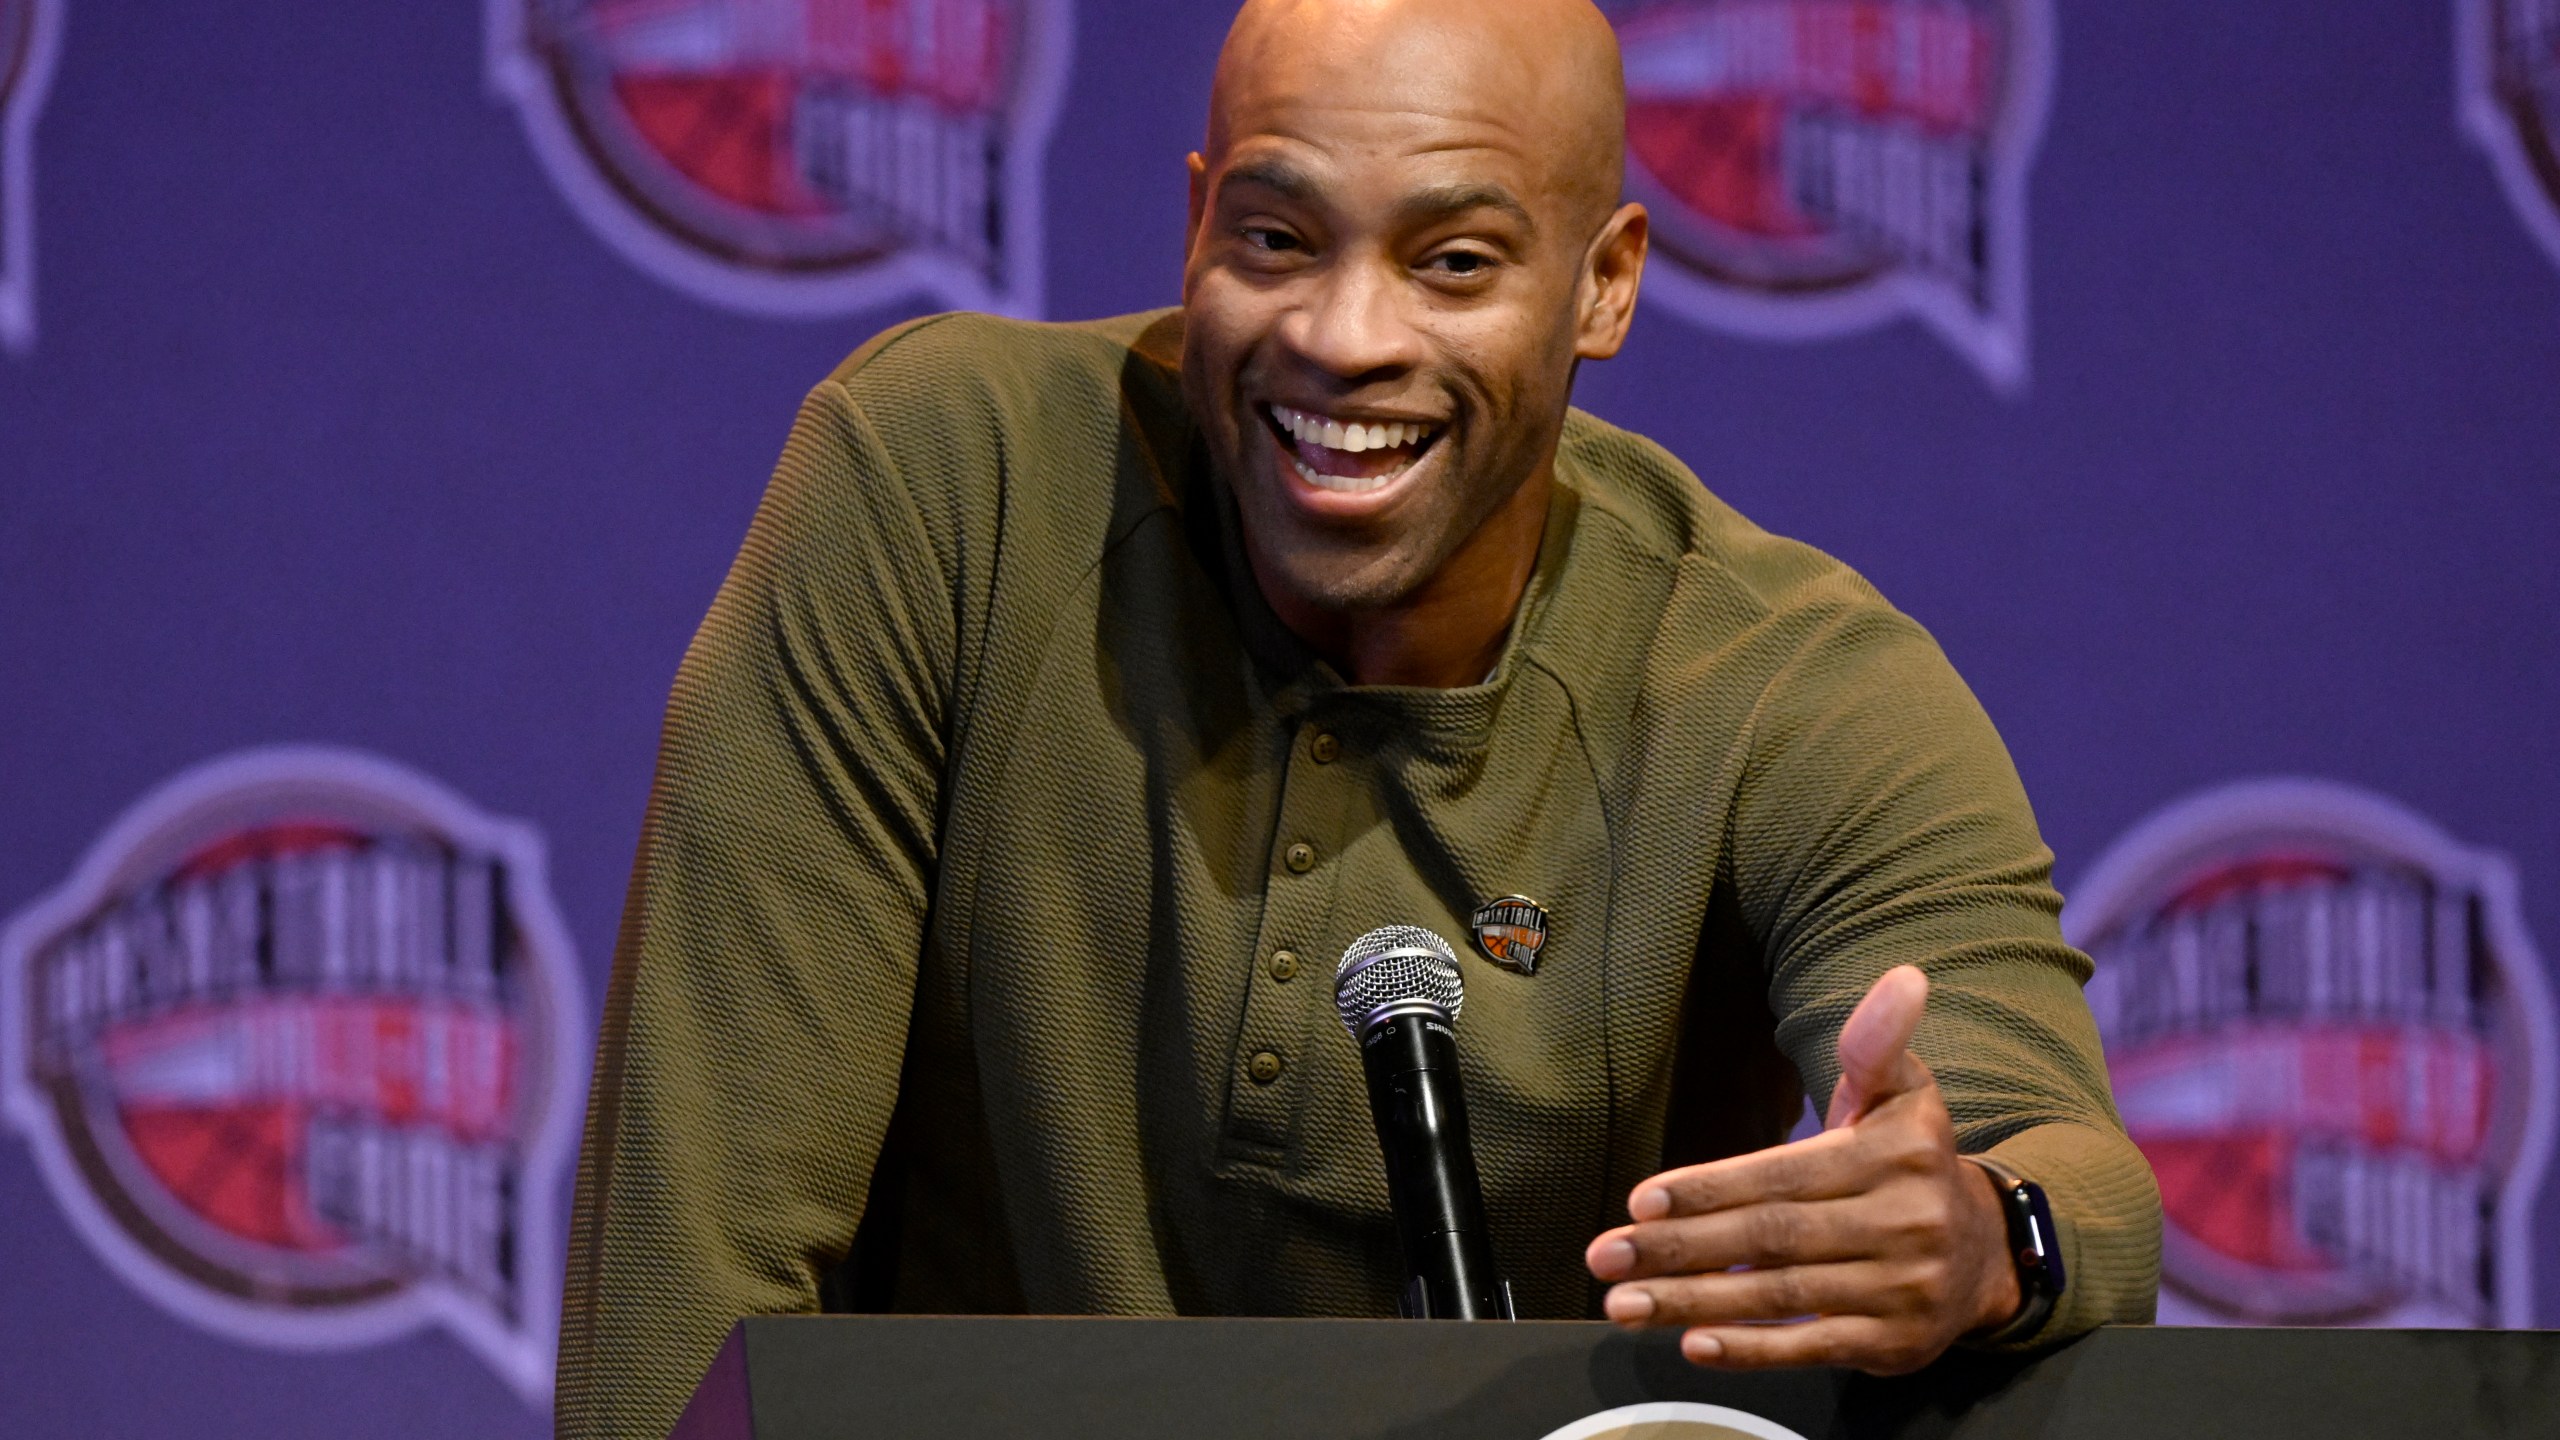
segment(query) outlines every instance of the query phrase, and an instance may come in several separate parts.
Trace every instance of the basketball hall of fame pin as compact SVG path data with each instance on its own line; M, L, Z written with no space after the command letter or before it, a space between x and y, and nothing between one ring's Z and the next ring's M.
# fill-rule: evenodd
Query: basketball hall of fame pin
M1069 0L487 0L490 82L517 110L540 160L584 222L644 272L708 302L765 315L831 316L921 294L953 306L1035 317L1041 309L1041 169L1071 46Z
M2050 79L2051 0L1613 0L1605 5L1621 37L1628 94L1628 193L1652 211L1652 257L1644 292L1702 324L1749 335L1802 340L1863 330L1905 315L1918 316L2003 390L2022 385L2027 371L2025 186L2045 116Z
M2165 1214L2161 1323L2522 1327L2532 1324L2533 1210L2554 1140L2554 1022L2546 976L2528 935L2507 861L2459 843L2428 821L2386 798L2328 781L2273 780L2228 785L2169 806L2125 835L2070 894L2065 930L2098 964L2090 990L2123 1120L2158 1176Z
M0 349L22 354L33 346L35 336L33 135L47 94L61 26L59 0L0 0Z
M1505 895L1477 907L1471 918L1471 930L1479 950L1495 963L1524 975L1534 974L1549 932L1549 915L1537 902L1521 895Z
M2470 137L2490 155L2506 194L2526 226L2555 263L2560 263L2560 0L2457 0L2458 91L2462 122Z
M535 1404L549 1400L558 1302L557 1185L580 1121L584 1014L578 965L546 887L541 841L527 825L489 817L438 783L377 757L295 746L241 752L192 768L145 797L106 830L62 887L36 900L0 930L0 1097L72 1226L125 1282L186 1321L244 1343L297 1351L357 1347L441 1323Z

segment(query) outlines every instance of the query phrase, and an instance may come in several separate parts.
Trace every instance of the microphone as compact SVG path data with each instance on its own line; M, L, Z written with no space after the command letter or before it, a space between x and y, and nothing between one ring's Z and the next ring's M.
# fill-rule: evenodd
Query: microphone
M1399 1308L1407 1318L1515 1319L1512 1295L1494 1267L1481 1189L1469 1139L1454 1029L1464 999L1457 956L1439 935L1417 927L1389 925L1361 936L1343 953L1334 982L1338 1012L1362 1051L1373 1117L1386 1166L1391 1200L1408 1277Z

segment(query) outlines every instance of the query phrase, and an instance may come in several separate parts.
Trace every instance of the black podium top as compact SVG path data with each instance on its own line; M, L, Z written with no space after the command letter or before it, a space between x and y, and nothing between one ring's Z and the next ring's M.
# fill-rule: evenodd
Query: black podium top
M675 1440L808 1440L879 1436L918 1440L1006 1440L1010 1437L1112 1440L1549 1440L1673 1440L1936 1436L2202 1440L2212 1437L2560 1436L2560 1332L2108 1329L2035 1361L1955 1353L1916 1375L1884 1380L1835 1369L1734 1375L1702 1372L1680 1360L1670 1335L1630 1335L1594 1322L1463 1323L1366 1320L916 1318L883 1316L750 1318L734 1330L674 1433ZM1636 1405L1654 1407L1605 1421L1594 1416Z

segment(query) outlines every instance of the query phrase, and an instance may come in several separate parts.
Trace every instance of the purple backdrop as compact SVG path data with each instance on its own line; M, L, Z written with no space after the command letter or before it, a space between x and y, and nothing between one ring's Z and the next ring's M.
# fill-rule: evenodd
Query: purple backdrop
M548 838L552 890L599 996L672 667L735 548L800 394L852 345L930 299L819 319L777 319L708 303L627 262L574 213L490 79L475 5L178 7L63 0L57 62L32 146L35 335L0 363L0 913L52 891L115 816L162 780L222 752L287 740L357 747L410 765ZM2513 857L2530 927L2560 938L2560 566L2560 270L2458 119L2454 2L2170 4L2056 6L2050 112L2025 183L2026 379L2006 392L1919 322L1800 342L1745 337L1649 306L1624 357L1586 372L1581 403L1663 442L1747 515L1846 558L1936 633L2008 737L2068 884L2138 819L2182 795L2241 776L2319 775L2391 795L2466 843ZM10 1434L536 1435L548 1421L442 1329L358 1350L297 1355L217 1336L143 1299L101 1264L16 1142L0 1143L0 1413ZM1043 160L1045 313L1067 319L1169 303L1177 286L1184 173L1226 7L1169 0L1075 0L1072 58ZM2540 1207L2539 1321L2560 1323L2560 1189Z

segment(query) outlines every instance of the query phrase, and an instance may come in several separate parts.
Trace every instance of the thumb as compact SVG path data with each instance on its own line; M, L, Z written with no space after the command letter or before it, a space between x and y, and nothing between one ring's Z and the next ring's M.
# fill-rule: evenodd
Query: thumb
M1925 974L1915 966L1902 964L1881 975L1846 1021L1836 1048L1841 1070L1826 1116L1826 1129L1850 1123L1882 1100L1920 1083L1926 1072L1909 1053L1910 1043L1925 1009L1929 986Z

